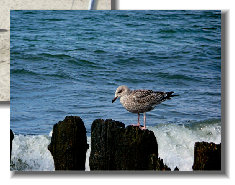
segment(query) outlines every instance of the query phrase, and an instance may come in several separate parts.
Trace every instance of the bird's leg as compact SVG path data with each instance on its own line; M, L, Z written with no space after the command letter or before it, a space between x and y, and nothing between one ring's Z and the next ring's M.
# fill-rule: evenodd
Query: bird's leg
M140 114L138 112L138 121L137 125L140 126L140 120L139 122L140 118Z
M140 120L139 122L140 118L140 114L138 112L138 123L136 124L132 124L132 126L138 126L139 128L140 124Z
M146 128L146 112L144 112L144 127L139 127L142 129L140 130L145 130Z

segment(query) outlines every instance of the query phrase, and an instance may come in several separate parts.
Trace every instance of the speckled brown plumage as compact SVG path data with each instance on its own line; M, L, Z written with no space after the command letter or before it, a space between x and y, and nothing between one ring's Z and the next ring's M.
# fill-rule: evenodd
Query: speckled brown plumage
M176 95L171 95L175 92L172 91L170 92L164 92L148 90L131 90L126 86L119 86L116 91L115 93L115 97L112 102L113 102L118 98L120 97L120 101L124 108L130 112L134 113L138 113L138 126L139 124L139 113L144 113L152 110L156 107L155 106L168 99L169 99L174 96L178 96Z

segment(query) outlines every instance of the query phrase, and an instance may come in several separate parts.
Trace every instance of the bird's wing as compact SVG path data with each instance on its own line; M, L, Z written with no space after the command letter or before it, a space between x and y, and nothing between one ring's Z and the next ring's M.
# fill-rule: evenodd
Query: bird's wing
M148 102L152 104L161 103L159 102L163 101L166 95L166 93L164 92L157 92L150 90L137 90L133 91L133 97L136 102L140 103L144 102Z

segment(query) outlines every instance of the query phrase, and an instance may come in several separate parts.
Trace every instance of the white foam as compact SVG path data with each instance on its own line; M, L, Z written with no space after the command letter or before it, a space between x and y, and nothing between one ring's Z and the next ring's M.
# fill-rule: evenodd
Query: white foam
M54 163L53 158L51 154L47 148L50 142L50 138L46 136L40 135L35 136L29 135L23 136L25 135L15 135L12 144L11 170L30 171L54 171Z
M213 142L217 144L221 143L221 127L219 122L214 124L208 124L200 125L196 128L186 127L184 125L166 124L162 124L155 127L149 127L148 129L154 131L158 144L158 149L159 157L163 159L164 163L168 166L173 170L177 166L180 171L192 171L192 167L194 159L194 146L195 142L203 142L201 141L209 142Z
M49 134L49 137L52 137L53 131L52 129Z
M90 171L89 160L89 158L91 150L91 137L87 137L87 142L89 145L89 149L87 150L86 157L85 170L86 171Z
M50 152L47 148L50 143L50 137L42 135L33 136L31 135L15 135L12 144L11 170L14 171L55 171L53 158ZM90 171L89 163L90 149L91 138L89 137L88 136L87 140L89 147L86 154L86 162L85 169L86 171ZM48 135L52 135L52 131L51 133Z

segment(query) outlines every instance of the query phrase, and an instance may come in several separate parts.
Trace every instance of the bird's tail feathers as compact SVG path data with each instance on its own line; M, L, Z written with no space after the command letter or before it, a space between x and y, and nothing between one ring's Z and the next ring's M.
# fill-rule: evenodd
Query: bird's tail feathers
M176 94L172 94L175 92L172 91L170 92L166 92L166 97L164 98L169 99L171 99L171 97L178 96L180 96Z

